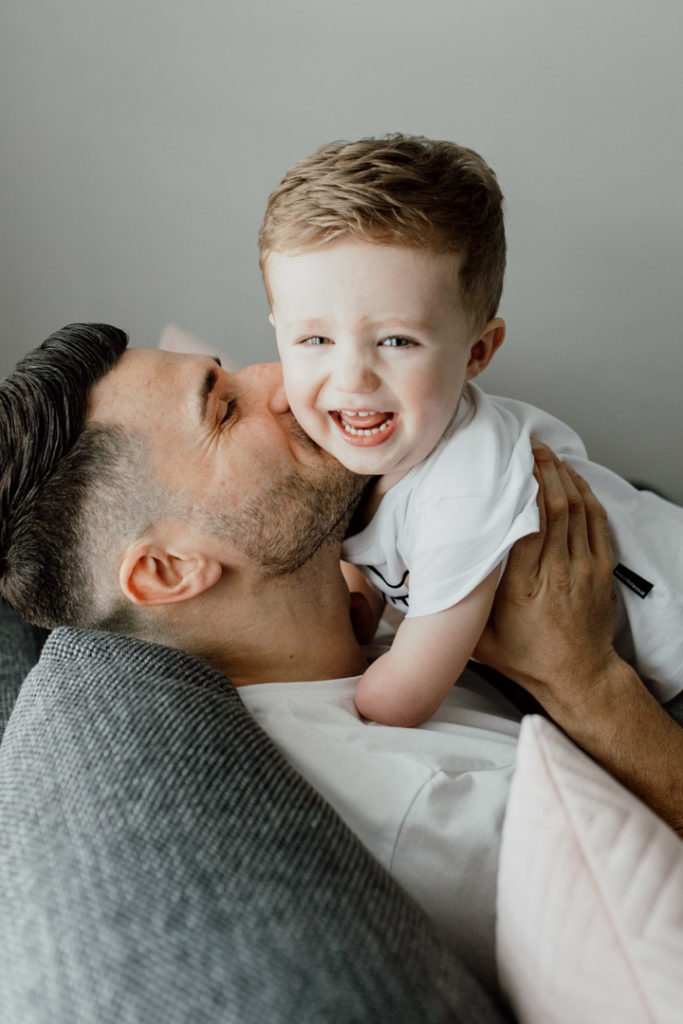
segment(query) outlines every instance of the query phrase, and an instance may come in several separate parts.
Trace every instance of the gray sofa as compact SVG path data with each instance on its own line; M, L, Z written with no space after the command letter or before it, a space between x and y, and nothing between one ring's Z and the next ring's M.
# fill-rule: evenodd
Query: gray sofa
M201 1024L303 1024L497 1022L510 1019L491 994L485 992L434 932L426 918L370 856L322 798L290 768L244 708L235 689L205 662L179 652L108 634L59 628L47 638L0 606L0 711L7 725L0 746L0 1019L12 1024Z

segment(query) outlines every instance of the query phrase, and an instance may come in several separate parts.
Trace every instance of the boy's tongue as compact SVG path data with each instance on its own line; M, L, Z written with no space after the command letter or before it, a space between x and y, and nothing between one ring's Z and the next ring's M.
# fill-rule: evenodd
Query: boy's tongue
M372 429L381 425L391 414L387 412L366 412L362 415L356 412L346 410L339 410L338 414L342 422L357 429Z

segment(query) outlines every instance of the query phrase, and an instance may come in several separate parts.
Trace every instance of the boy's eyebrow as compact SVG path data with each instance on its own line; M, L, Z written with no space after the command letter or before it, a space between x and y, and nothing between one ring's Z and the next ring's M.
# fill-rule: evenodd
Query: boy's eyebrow
M290 329L294 327L303 331L312 331L317 328L323 318L314 318L298 319L296 317L288 321L283 321L283 326Z
M382 325L388 329L393 328L419 331L422 330L431 330L432 326L429 321L422 319L399 318L387 317L387 318L378 320L377 323Z
M382 327L386 329L399 329L416 331L427 330L431 331L435 328L432 323L423 319L415 319L399 317L388 316L366 321L366 326L373 328ZM299 320L295 319L290 322L284 322L283 327L290 329L296 327L298 331L314 333L319 330L324 322L323 318L310 318L312 319Z

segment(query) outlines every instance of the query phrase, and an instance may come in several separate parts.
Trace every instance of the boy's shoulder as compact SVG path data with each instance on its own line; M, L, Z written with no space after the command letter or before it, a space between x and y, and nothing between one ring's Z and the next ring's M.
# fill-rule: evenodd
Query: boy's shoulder
M466 386L455 416L436 447L418 468L412 483L413 499L421 504L439 497L456 499L498 493L501 479L509 475L512 466L519 464L523 472L530 470L532 463L528 432L522 410L510 410L472 383Z
M527 437L532 436L548 445L562 458L566 457L587 458L585 446L580 436L574 429L554 415L525 401L505 396L484 394L476 385L470 384L482 398L482 405L493 411L506 429L515 424L522 434Z
M488 394L471 381L466 386L455 416L438 445L417 470L413 483L413 492L426 496L432 487L453 497L497 493L502 481L509 485L518 472L527 475L532 470L531 437L535 437L552 447L561 457L586 457L584 445L575 431L551 414L520 400Z

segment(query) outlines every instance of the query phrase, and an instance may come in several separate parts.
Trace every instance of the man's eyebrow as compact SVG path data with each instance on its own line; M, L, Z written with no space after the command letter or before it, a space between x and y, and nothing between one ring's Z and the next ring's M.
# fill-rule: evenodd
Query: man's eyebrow
M199 410L201 422L205 419L206 415L209 398L216 384L219 375L217 369L213 367L208 370L203 379L199 394ZM221 366L219 358L213 358L217 365Z

